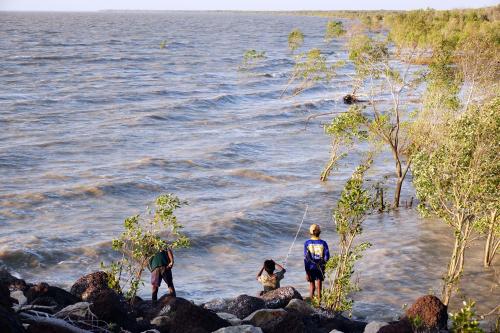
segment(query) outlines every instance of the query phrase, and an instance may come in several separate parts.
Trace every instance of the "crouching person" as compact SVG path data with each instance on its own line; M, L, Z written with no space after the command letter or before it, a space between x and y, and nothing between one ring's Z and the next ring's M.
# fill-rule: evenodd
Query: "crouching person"
M260 296L261 295L266 292L280 288L280 282L284 277L286 271L280 264L276 263L272 260L265 260L263 266L260 270L257 275L257 280L261 283L263 287L263 291L260 292ZM276 266L280 270L274 273Z
M156 303L159 288L162 280L166 283L169 290L169 295L175 297L176 294L173 282L172 272L172 268L174 264L174 257L172 252L170 248L161 251L154 255L149 261L149 268L151 272L152 297L152 301Z

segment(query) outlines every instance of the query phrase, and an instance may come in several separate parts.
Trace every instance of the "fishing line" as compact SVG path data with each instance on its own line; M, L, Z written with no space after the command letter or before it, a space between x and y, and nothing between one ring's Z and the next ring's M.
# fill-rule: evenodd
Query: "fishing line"
M286 256L284 261L283 262L283 267L285 267L287 263L287 261L295 243L300 231L302 226L305 219L308 208L308 206L306 203L306 207L300 224L298 229L296 233L293 241Z

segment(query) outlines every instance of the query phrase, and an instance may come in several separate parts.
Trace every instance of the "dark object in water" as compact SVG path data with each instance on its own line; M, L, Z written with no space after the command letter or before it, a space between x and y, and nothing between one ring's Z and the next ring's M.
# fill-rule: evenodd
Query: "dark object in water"
M344 104L348 104L349 105L360 101L352 94L348 94L344 96L343 99Z

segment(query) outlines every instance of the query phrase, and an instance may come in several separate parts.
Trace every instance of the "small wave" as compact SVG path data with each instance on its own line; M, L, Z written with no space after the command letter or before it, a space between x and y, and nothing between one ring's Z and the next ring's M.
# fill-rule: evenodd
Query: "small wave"
M293 181L299 179L299 178L295 176L279 175L275 176L269 175L264 172L255 170L247 169L239 169L231 171L231 175L239 177L244 178L261 181L273 183L277 183L287 181Z
M197 98L189 100L184 106L189 106L197 108L200 107L218 107L223 106L229 104L234 104L241 100L241 98L243 97L229 94L225 94L210 98Z
M232 175L243 178L247 178L249 179L262 181L274 183L280 182L280 179L277 178L255 170L243 169L238 169L240 170L235 170L231 172Z

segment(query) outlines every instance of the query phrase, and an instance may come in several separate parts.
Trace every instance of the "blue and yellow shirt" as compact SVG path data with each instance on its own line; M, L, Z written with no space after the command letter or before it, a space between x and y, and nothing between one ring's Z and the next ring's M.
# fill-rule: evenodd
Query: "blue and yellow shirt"
M330 257L328 245L325 241L315 237L314 237L304 242L304 260L305 270L309 270L318 269L318 264L323 269L326 262Z

